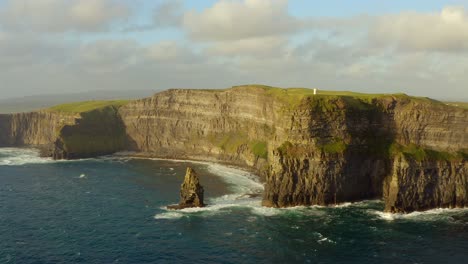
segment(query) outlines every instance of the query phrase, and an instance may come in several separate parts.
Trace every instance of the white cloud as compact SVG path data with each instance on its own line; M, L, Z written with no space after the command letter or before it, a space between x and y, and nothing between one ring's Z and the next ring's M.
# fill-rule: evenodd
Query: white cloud
M139 45L134 40L122 40L100 40L81 46L74 62L80 66L82 70L93 73L118 72L138 63L139 58L138 53L140 49Z
M149 45L145 49L144 57L154 62L163 63L185 63L189 64L194 63L200 60L200 57L196 54L188 47L181 45L174 41L161 41L161 42Z
M9 84L0 95L27 92L39 87L52 92L67 89L75 91L97 89L127 89L186 87L221 88L244 83L261 83L286 87L317 87L325 89L354 90L365 92L404 92L417 95L444 97L451 94L455 97L466 98L466 84L468 80L468 51L466 35L467 14L463 9L450 7L436 13L408 13L379 16L361 16L341 18L297 18L289 15L286 0L239 0L235 1L221 0L205 10L183 12L181 2L165 1L145 18L134 18L129 24L147 23L143 32L121 32L122 35L94 34L84 42L83 34L68 34L69 31L89 31L100 30L126 16L111 10L120 10L123 1L68 0L24 1L25 5L22 9L19 1L9 1L0 12L0 58L0 79ZM172 27L171 29L155 30L159 27ZM43 34L45 30L55 34ZM175 36L172 40L164 37Z
M211 41L228 40L237 40L249 38L255 38L282 34L294 32L301 29L301 22L288 14L288 4L287 0L250 0L236 1L220 0L211 7L200 12L194 11L187 12L184 16L183 21L183 25L191 37L197 40L207 40Z
M381 17L371 32L370 39L379 45L388 46L393 46L400 50L409 51L432 51L455 52L468 49L468 15L463 7L446 7L439 13L426 13L406 12L395 15L389 15Z
M130 12L129 8L121 2L106 0L70 0L66 1L60 0L9 0L0 11L0 24L4 29L12 31L60 32L71 31L99 31L107 29L114 21L127 18Z
M239 57L253 57L257 58L272 57L277 57L282 56L285 51L286 53L287 46L289 42L286 37L278 36L270 36L266 37L252 38L230 41L216 42L208 47L205 51L210 55L218 56Z

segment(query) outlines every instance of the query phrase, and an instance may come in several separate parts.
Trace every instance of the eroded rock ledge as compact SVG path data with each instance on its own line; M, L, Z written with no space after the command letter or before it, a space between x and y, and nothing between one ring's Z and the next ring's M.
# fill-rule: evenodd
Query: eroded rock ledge
M150 156L219 161L253 169L265 180L264 205L276 207L319 204L323 205L374 198L384 198L387 212L405 212L441 207L463 207L468 205L467 159L468 155L468 110L425 98L410 97L403 94L377 95L346 93L326 93L314 95L307 89L283 89L256 85L252 86L240 86L224 90L191 90L177 89L161 92L152 97L134 101L122 107L81 114L75 117L43 112L0 116L0 146L43 145L50 144L55 158L83 158L125 150L140 152Z

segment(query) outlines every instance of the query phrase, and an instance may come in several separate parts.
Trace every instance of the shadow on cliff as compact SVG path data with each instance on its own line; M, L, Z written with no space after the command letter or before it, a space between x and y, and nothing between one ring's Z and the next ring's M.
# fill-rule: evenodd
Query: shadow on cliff
M370 103L350 96L344 96L342 99L346 105L345 110L345 120L347 131L350 137L349 142L343 154L346 163L343 169L343 181L335 184L338 201L347 201L379 198L383 198L384 180L391 174L392 162L390 155L390 147L395 139L395 122L392 116L392 111L395 106L396 101L391 98L379 100L374 98Z
M0 114L0 147L7 147L12 145L13 143L12 135L11 130L11 115L9 114Z
M127 149L127 144L126 128L117 108L112 106L88 112L81 113L81 118L75 120L75 124L71 125L66 125L61 129L58 137L54 144L55 148L53 156L56 159L72 159L87 158L110 154Z

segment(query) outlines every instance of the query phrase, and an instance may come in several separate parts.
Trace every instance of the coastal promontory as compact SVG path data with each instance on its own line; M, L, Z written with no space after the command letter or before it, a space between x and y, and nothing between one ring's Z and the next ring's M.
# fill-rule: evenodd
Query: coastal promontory
M346 92L319 91L315 95L312 89L294 88L286 89L257 85L245 85L222 90L205 90L173 89L158 93L151 97L133 101L95 102L59 106L30 113L0 115L0 146L37 146L42 148L44 154L59 159L87 158L122 151L133 151L142 156L216 161L243 167L256 172L265 182L263 206L282 207L301 205L327 205L366 199L381 198L385 201L385 210L391 212L408 212L440 207L464 207L468 205L468 110L428 98L408 96L404 94L365 94Z

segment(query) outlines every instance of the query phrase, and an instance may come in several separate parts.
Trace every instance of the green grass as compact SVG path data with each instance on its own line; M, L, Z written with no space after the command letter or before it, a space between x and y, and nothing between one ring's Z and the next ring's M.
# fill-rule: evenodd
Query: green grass
M91 101L79 102L63 104L52 107L46 110L65 113L78 113L89 112L98 109L104 108L109 106L120 107L130 102L130 100L114 100L110 101Z
M208 136L208 141L214 145L218 147L227 153L235 153L238 149L241 146L248 143L247 136L245 133L238 132L240 133L230 132L232 133L222 134L212 134Z
M468 109L468 102L445 102L446 105L453 106L461 108Z
M267 144L267 142L263 141L255 141L251 143L251 149L255 156L266 159L268 155Z
M411 158L417 161L429 160L434 161L448 161L466 159L466 155L465 151L454 153L439 151L434 150L421 147L414 144L404 145L406 146L395 143L390 145L389 152L391 156L395 156L401 154L408 158Z
M337 154L342 153L346 150L347 146L342 140L335 140L333 141L325 144L320 148L326 153L333 154Z
M305 98L310 98L313 107L318 106L317 110L331 111L335 110L336 106L334 102L343 101L347 107L351 106L353 108L361 110L368 110L373 99L388 96L403 98L413 98L417 100L430 100L425 98L410 97L403 93L387 94L379 93L381 94L371 94L346 91L333 91L317 89L317 94L314 95L314 89L304 88L281 88L262 85L244 85L242 86L235 86L232 88L243 88L260 89L264 91L269 95L291 107L296 107L302 103Z
M208 141L212 144L218 147L228 154L233 154L237 152L241 146L248 146L254 155L258 157L266 159L268 155L267 146L267 142L263 141L250 141L245 133L239 132L232 132L225 134L213 134L208 136Z

